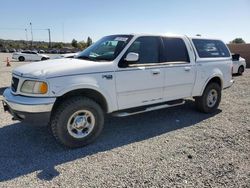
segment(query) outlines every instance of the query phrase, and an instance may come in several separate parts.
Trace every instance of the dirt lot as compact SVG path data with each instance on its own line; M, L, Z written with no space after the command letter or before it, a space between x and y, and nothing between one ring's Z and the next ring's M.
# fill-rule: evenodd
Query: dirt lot
M11 120L11 116L3 112L2 105L0 108L0 187L92 187L250 187L250 69L242 77L235 77L236 83L229 89L224 91L219 109L216 113L209 115L197 112L192 101L188 101L185 105L177 107L124 118L107 117L103 133L99 139L93 144L84 148L73 150L66 149L57 144L46 127L35 127ZM0 67L0 98L4 87L9 85L11 76L10 72L13 67L23 64L18 62L12 63L12 67L6 68L5 63L1 62ZM0 61L5 59L0 53Z

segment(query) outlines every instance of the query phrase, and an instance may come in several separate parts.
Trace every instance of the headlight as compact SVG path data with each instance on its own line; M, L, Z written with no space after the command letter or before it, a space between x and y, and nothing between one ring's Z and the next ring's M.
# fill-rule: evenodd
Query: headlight
M21 88L21 92L31 94L46 94L48 90L48 86L47 83L40 81L34 81L28 80L23 83Z

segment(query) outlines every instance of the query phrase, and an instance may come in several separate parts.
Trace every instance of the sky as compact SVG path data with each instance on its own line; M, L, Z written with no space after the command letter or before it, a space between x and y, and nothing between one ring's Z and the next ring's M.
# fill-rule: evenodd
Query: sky
M0 31L0 38L5 39L16 39L31 40L31 35L30 22L32 23L33 31L33 39L36 40L48 41L48 32L46 29L51 28L51 41L71 42L73 38L79 41L86 40L89 35L95 41L106 35L115 34L142 33L159 34L172 33L193 36L200 34L205 37L219 38L227 42L232 40L237 37L243 38L246 42L250 43L250 0L154 0L65 0L5 0L1 2Z

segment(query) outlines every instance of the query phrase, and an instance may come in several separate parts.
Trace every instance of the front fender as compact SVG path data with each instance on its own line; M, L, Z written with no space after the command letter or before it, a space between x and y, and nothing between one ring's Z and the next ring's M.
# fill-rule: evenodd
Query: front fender
M113 110L116 109L115 103L113 101L110 95L102 88L99 85L95 84L89 85L91 84L73 84L75 85L68 86L64 88L56 93L56 97L59 97L64 95L69 92L76 90L83 89L91 89L96 91L102 95L105 99L107 103L108 111L109 112L115 111Z

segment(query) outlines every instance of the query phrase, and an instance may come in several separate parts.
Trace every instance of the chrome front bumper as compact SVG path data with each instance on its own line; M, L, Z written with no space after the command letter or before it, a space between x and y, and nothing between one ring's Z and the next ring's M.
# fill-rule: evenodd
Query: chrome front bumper
M8 105L9 108L13 111L28 113L40 113L51 112L51 111L56 100L56 98L50 98L32 97L28 97L17 95L13 95L10 88L9 88L5 90L3 94L3 103Z

